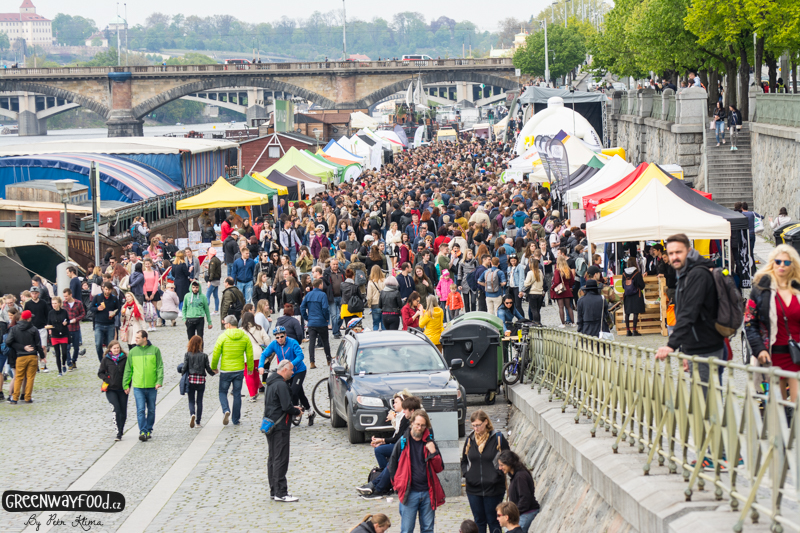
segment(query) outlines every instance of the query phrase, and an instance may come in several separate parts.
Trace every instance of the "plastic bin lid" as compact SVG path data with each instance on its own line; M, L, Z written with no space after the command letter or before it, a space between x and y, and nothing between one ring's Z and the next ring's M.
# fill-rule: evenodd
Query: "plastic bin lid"
M460 316L450 322L453 326L465 321L481 321L492 325L498 332L502 332L503 328L503 322L499 317L482 311L473 311Z

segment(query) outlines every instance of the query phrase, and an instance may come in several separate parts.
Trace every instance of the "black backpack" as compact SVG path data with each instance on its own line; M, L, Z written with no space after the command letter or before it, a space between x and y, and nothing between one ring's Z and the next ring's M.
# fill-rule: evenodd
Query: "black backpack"
M365 307L364 301L358 293L351 296L347 303L348 312L353 313L359 313L364 311Z
M242 300L240 300L234 293L234 301L230 305L226 314L235 316L237 320L240 320L244 305Z
M717 317L715 323L715 328L722 336L727 337L734 336L743 323L744 313L742 296L733 279L728 273L727 269L713 268L711 271L718 298L717 311Z

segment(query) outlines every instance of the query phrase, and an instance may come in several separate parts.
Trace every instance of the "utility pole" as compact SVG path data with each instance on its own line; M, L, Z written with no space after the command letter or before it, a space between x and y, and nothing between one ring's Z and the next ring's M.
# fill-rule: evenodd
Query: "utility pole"
M564 24L565 30L567 27L567 5L566 7L567 0L564 0Z
M346 42L346 5L345 0L341 0L343 1L343 50L344 54L343 61L348 59L347 53Z
M542 23L544 30L545 54L545 83L548 84L550 79L549 62L549 58L547 34L547 29L546 18Z
M118 66L121 66L121 55L120 50L121 46L120 44L119 21L119 2L117 2L117 18L116 22L117 30L117 44L118 62Z
M124 3L125 25L125 37L126 59L126 66L128 66L129 65L128 60L129 49L128 48L128 33L127 10L127 3Z

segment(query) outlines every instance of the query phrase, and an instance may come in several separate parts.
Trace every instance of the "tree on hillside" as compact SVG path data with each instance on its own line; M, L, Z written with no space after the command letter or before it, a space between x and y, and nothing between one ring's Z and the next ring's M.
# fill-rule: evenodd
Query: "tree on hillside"
M171 57L166 61L167 65L193 65L216 64L219 62L206 55L194 52L192 52L184 55Z
M585 60L586 52L586 45L583 37L579 31L577 25L573 24L567 27L552 25L548 26L548 36L549 66L551 78L562 77L579 65ZM526 39L525 45L517 49L513 57L514 66L521 69L522 73L538 76L545 75L544 31L539 31L530 35Z
M55 16L52 22L52 28L53 34L56 38L58 43L73 46L80 46L84 45L87 38L97 31L96 23L93 20L78 16L72 16L60 13Z
M6 50L10 48L10 41L7 34L4 32L0 32L0 50Z

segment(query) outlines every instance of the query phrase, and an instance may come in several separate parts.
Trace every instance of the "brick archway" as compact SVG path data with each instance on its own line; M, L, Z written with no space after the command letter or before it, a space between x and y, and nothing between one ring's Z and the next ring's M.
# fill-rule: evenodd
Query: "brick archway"
M94 112L107 120L111 110L108 106L90 98L74 92L47 84L26 81L10 80L0 80L0 91L24 91L62 99L77 104Z

